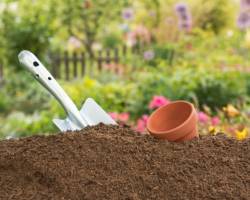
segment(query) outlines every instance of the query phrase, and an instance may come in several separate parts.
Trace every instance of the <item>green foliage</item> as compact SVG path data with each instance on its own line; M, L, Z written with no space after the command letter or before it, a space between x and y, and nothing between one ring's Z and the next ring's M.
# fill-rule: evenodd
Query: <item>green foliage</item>
M33 77L28 74L25 72L20 72L18 73L11 73L10 75L6 74L5 76L5 80L4 84L1 89L0 98L0 108L1 112L6 113L8 113L14 110L22 111L26 113L34 113L34 111L39 110L45 109L48 105L49 101L49 96L47 92L41 87L40 87L36 81L34 81Z
M103 44L104 48L112 48L112 49L117 47L121 45L122 43L122 41L120 37L118 36L120 35L114 34L110 34L103 37Z
M52 117L52 114L47 112L42 111L40 112L36 112L32 115L28 115L22 112L15 111L10 114L6 119L4 119L0 117L0 121L3 122L3 121L6 123L1 123L0 126L0 138L7 137L16 137L27 136L35 134L41 134L52 133L57 131L57 128L53 125L51 121Z
M92 58L94 56L92 46L97 39L110 34L106 31L108 30L108 25L111 25L118 20L119 21L120 16L122 8L130 2L127 0L120 1L112 0L84 0L86 1L80 0L64 0L64 4L61 4L60 15L62 17L61 22L66 28L70 36L73 36L79 39L83 44L86 50Z
M170 46L172 45L166 44L164 45L158 45L154 47L154 51L156 56L156 59L168 60L169 59L174 48L175 47Z
M10 105L9 100L10 102L10 98L8 96L7 97L5 93L1 92L0 95L0 112L2 113L7 111L11 108Z
M204 77L201 78L198 83L194 91L195 94L200 106L205 105L209 106L211 109L215 110L216 108L220 108L230 103L234 103L242 97L247 95L246 94L247 88L245 80L243 75L239 73L235 72L229 72L225 73L217 73L209 74Z
M250 75L249 74L245 74L246 83L246 87L247 95L248 96L250 97Z
M246 98L247 90L246 79L244 75L235 71L222 73L215 70L193 69L189 68L185 69L180 68L171 73L150 73L142 74L137 77L137 81L136 88L133 92L133 98L130 109L129 111L136 117L148 112L148 104L154 95L162 95L172 100L179 100L179 99L191 101L199 105L201 109L205 105L209 106L213 111L230 103L236 102L244 97Z
M53 10L52 1L46 2L40 0L31 2L24 0L20 0L18 3L18 7L13 10L9 8L10 5L18 2L14 1L8 4L0 16L2 20L1 27L2 31L1 34L5 39L5 49L9 50L5 54L5 58L9 65L17 70L20 69L18 66L17 56L20 51L24 49L28 49L32 51L41 57L44 57L45 52L47 52L50 41L55 31L56 27L52 26L54 25L53 21L55 12Z
M130 98L130 94L133 88L134 88L133 84L126 84L121 82L115 83L101 84L97 81L86 77L82 81L78 81L73 83L65 83L63 86L68 94L72 97L73 101L77 104L78 108L80 108L85 100L89 97L94 99L106 110L110 112L116 111L121 113L128 106L128 102ZM63 111L60 106L56 101L52 101L51 112L54 113L59 113L60 117L64 115Z
M146 59L146 63L151 66L157 66L161 65L162 62L164 62L164 65L171 65L173 60L174 52L175 54L175 49L174 45L168 44L157 44L153 46L152 46L148 49L154 53L153 59L152 59L148 61Z
M132 99L130 99L130 104L129 111L132 115L132 117L137 118L142 115L148 113L148 104L153 96L156 95L163 95L169 98L171 96L166 94L170 94L170 90L167 78L163 74L157 73L143 73L139 75L138 75L136 80L137 80L136 88L132 91Z
M25 114L22 112L15 111L9 114L6 119L0 117L0 122L4 122L0 127L0 137L3 137L7 135L18 136L25 136L37 133L55 132L58 129L52 124L52 119L56 117L60 117L62 118L66 117L64 111L57 101L53 99L47 97L38 99L39 98L32 98L29 96L31 102L29 106L31 107L40 106L36 104L40 104L41 107L34 108L33 113ZM86 98L91 97L95 99L106 111L118 112L122 112L127 109L129 105L129 101L132 97L129 95L134 87L133 84L113 83L108 84L104 85L96 81L89 78L86 78L82 80L72 83L64 83L63 86L69 95L77 105L79 110ZM26 88L27 92L26 97L32 90L32 85L30 89ZM13 102L18 102L16 98ZM42 95L44 92L39 91ZM23 104L21 108L24 108ZM49 106L47 105L49 102Z
M240 100L247 100L247 93L249 90L247 83L250 77L234 71L222 73L216 70L210 70L186 68L178 68L174 71L167 71L159 73L160 68L144 72L137 73L132 77L133 81L118 81L102 84L96 80L91 79L87 77L82 80L69 83L63 83L63 86L69 95L77 105L79 109L88 96L93 98L108 112L129 112L131 115L131 119L136 119L142 115L149 113L148 105L153 96L158 95L162 95L172 100L179 100L179 99L191 101L198 104L201 109L203 105L207 105L212 109L220 108L230 103ZM55 132L56 129L51 120L55 117L65 118L66 116L63 110L56 100L49 98L43 90L37 83L33 84L26 84L20 80L18 84L14 86L18 90L10 92L12 101L5 100L2 107L5 108L5 103L9 104L8 108L18 107L27 113L29 109L31 114L22 114L19 112L13 112L5 119L0 119L2 126L0 134L2 136L8 133L15 135L28 135L41 132ZM22 91L27 103L30 102L26 108L22 102L23 96L13 96L18 91ZM9 85L7 88L13 87Z
M226 0L206 1L208 0L195 0L193 3L193 12L195 19L196 25L205 30L211 30L215 32L216 33L218 33L225 28L228 24L232 24L233 19L232 15L234 7L233 7L234 2L233 2Z

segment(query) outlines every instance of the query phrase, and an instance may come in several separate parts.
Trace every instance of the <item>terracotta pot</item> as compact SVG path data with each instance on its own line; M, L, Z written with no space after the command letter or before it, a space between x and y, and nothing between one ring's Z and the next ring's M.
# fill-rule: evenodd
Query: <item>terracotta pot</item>
M179 142L186 141L193 139L194 137L198 137L197 126L197 113L194 107L191 103L184 101L176 101L168 104L158 109L154 112L152 114L149 118L147 124L147 129L151 135L157 138L164 139L171 141Z

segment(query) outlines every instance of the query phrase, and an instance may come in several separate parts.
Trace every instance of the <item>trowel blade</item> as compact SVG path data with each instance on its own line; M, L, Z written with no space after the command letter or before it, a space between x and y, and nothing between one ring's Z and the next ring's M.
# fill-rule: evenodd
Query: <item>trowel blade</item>
M70 131L80 130L81 128L78 127L73 123L68 119L70 118L67 118L63 120L61 119L53 119L53 123L59 128L59 130L63 132Z
M88 98L85 102L80 111L80 113L84 119L88 122L88 125L92 126L97 124L102 123L109 125L117 125L117 124L110 116L110 115L105 112L92 98Z

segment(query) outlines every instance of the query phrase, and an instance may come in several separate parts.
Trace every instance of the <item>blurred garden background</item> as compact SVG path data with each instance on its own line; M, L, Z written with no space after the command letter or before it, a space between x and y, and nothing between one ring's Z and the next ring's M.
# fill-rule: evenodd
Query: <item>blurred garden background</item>
M65 117L64 111L52 96L40 86L34 78L18 64L17 55L23 49L31 50L44 62L79 108L87 97L92 97L119 122L128 124L137 131L144 133L148 115L157 108L172 101L181 99L190 101L196 105L198 112L200 134L215 134L219 132L223 132L240 140L247 137L250 125L250 0L186 0L181 1L171 0L24 0L0 0L0 134L0 138L7 138L39 134L47 134L59 132L52 122L53 117Z

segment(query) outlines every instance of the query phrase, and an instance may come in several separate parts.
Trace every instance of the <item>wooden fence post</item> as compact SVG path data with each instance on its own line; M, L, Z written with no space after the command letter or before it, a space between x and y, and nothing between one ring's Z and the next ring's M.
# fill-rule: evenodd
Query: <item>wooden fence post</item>
M57 68L56 64L57 58L55 57L54 56L53 54L48 57L51 59L51 64L50 62L51 66L50 65L51 69L51 72L54 77L57 78L57 74L56 70L57 72L56 66Z
M81 60L80 58L81 62L81 69L82 75L81 73L82 77L84 77L86 70L86 65L85 58L85 54L83 51L81 54Z
M111 60L110 53L110 49L106 49L106 59L105 59L107 64L110 64Z
M53 54L50 56L52 68L52 74L54 77L59 79L60 77L60 70L61 60L60 53L56 54Z
M99 71L101 71L102 67L102 60L103 62L102 55L102 51L100 50L98 51L98 55L97 62Z
M65 70L66 80L69 80L69 74L70 76L69 72L70 74L69 67L69 56L67 51L65 51L64 54L64 58Z
M124 57L127 53L127 46L125 45L123 45L122 50L123 55Z
M57 78L59 78L60 80L61 76L61 63L62 57L61 59L61 54L60 51L57 57L56 67L57 71L56 69L57 73Z
M135 45L131 47L131 49L132 53L136 53L136 45Z
M75 53L74 51L72 59L73 61L73 72L74 78L77 78L78 74L77 76L77 67L78 59L76 51Z
M120 49L116 48L114 50L114 61L117 65L119 62L119 50Z

